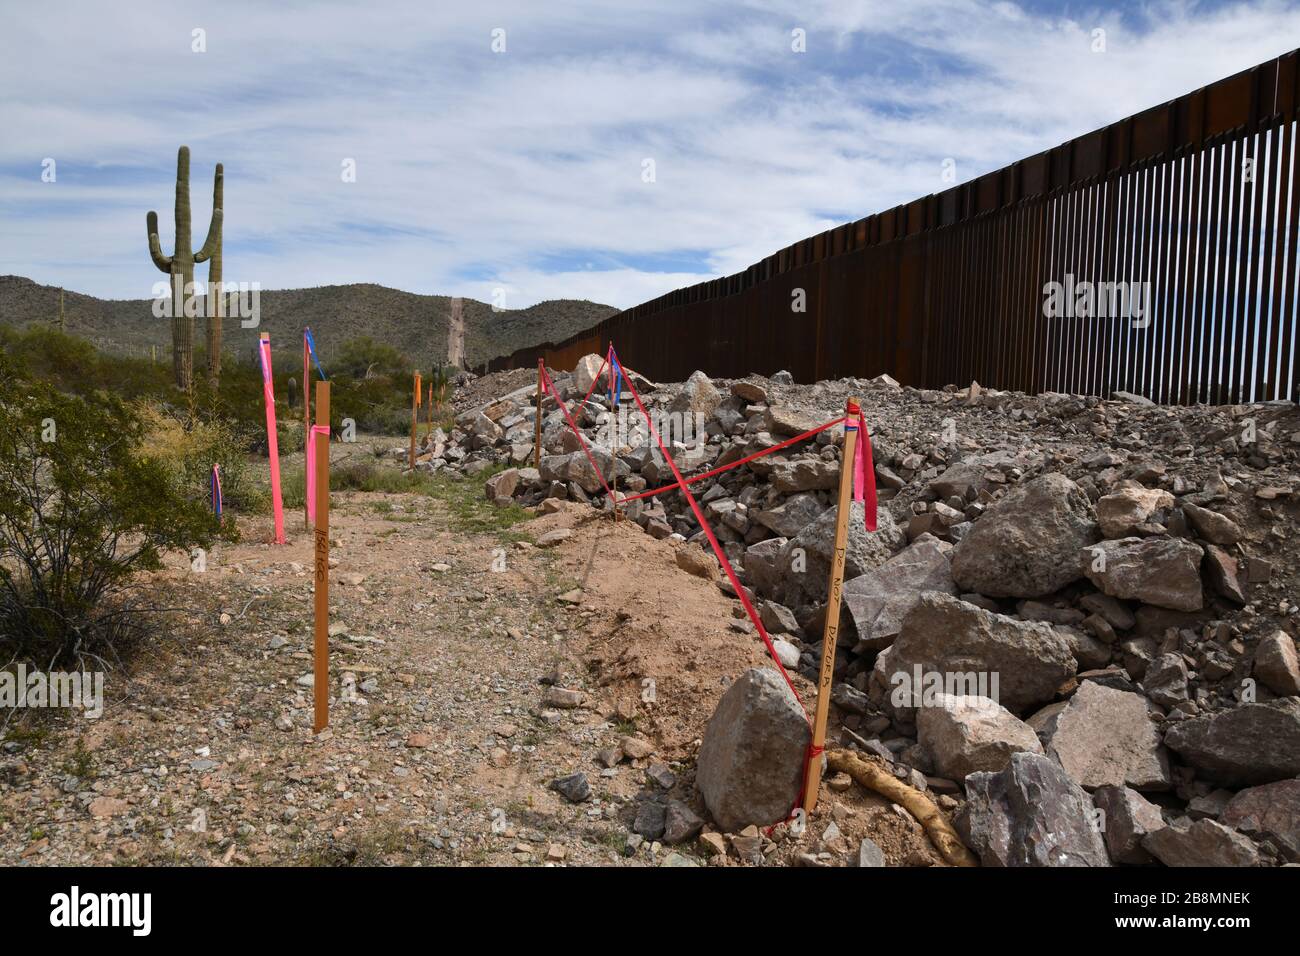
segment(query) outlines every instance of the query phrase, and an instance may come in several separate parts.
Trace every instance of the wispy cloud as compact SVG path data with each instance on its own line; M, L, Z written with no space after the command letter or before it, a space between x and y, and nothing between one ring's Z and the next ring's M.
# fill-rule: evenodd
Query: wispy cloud
M368 4L170 3L27 5L8 10L0 42L0 270L110 297L146 297L157 277L145 251L144 213L158 209L169 248L174 156L181 142L192 146L196 235L207 225L214 162L226 164L226 277L274 288L359 281L488 299L501 288L510 307L566 295L627 306L680 285L737 270L801 236L944 187L943 160L951 158L961 181L1300 45L1300 6L1278 0L1224 4L991 4L962 0L895 2L682 2L433 4L376 0ZM39 179L46 156L58 162L56 184ZM206 30L207 53L191 52L191 31ZM345 159L356 160L356 183L339 176ZM505 53L492 52L494 29L505 29ZM806 32L806 53L792 50L793 30ZM1105 31L1105 53L1093 52L1097 29ZM654 182L643 181L646 159L654 160Z

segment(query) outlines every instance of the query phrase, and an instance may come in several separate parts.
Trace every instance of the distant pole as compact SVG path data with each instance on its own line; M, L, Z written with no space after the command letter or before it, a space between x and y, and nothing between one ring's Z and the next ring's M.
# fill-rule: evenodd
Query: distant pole
M416 370L413 374L413 393L411 413L411 423L408 460L408 466L412 471L415 466L416 444L416 435L418 423L418 411L421 395L421 374Z
M315 513L316 521L314 537L315 551L314 571L315 593L315 617L313 659L314 714L313 731L317 734L327 727L329 716L329 511L330 495L328 426L330 410L330 385L328 381L316 382L318 421L326 430L317 434L314 442L315 460Z
M463 315L463 303L461 297L452 297L450 301L450 313L448 339L448 364L460 369L465 368L465 358L464 345L465 327Z
M842 599L842 589L853 486L854 458L858 438L857 427L845 424L841 459L834 543L829 579L828 600L826 604L821 663L809 762L805 774L805 789L802 805L807 814L816 808L822 772L822 751L825 744L826 728L832 685ZM856 398L849 398L846 407L846 414L856 423L859 410ZM869 474L867 480L874 480Z

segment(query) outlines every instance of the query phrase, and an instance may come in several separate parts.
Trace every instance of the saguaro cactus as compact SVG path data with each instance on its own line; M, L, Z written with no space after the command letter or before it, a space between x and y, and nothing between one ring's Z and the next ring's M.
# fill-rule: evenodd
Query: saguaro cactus
M194 316L186 314L185 303L193 292L194 266L210 259L220 240L222 211L219 207L214 208L207 237L198 253L191 253L191 217L189 191L190 150L186 145L178 150L175 201L175 249L171 257L162 254L159 238L156 212L150 211L146 217L150 253L154 263L163 272L169 274L172 291L172 332L174 377L178 387L188 391L192 381ZM222 178L218 172L218 184Z
M209 261L209 297L205 302L207 308L206 341L209 376L214 382L219 379L221 367L222 327L226 301L221 289L223 263L222 258L224 202L224 180L223 165L219 162L214 173L213 209L222 211L215 224L216 242Z

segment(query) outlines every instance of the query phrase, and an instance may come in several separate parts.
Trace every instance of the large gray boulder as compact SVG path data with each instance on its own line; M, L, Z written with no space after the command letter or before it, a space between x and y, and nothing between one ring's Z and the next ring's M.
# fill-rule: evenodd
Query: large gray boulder
M767 479L775 490L784 494L837 488L840 480L840 464L836 461L828 461L818 458L802 458L789 461L782 461L774 463L767 473Z
M1184 720L1174 724L1164 737L1165 746L1177 753L1206 779L1229 786L1267 783L1300 775L1300 698L1288 697L1268 702L1243 704L1229 709Z
M1230 518L1220 513L1199 506L1189 501L1184 501L1182 505L1183 512L1200 538L1217 545L1230 546L1238 542L1243 536L1242 528Z
M743 561L743 579L748 586L766 596L778 598L787 590L786 585L789 568L784 562L784 557L787 541L785 537L766 539L751 546L745 551Z
M773 405L765 411L763 420L767 431L774 435L792 437L811 430L824 423L825 418L818 418L799 410L779 405ZM777 377L773 376L772 381L777 382Z
M574 481L590 495L603 490L602 476L608 482L612 473L622 478L630 474L629 466L619 458L612 458L604 449L593 446L588 449L591 458L581 449L566 454L543 456L539 464L540 478L545 481ZM602 471L598 474L593 465L593 460Z
M1108 852L1113 862L1136 865L1150 863L1152 858L1141 846L1146 835L1166 825L1159 808L1145 799L1142 795L1127 787L1101 786L1093 794L1093 803L1102 814L1101 820Z
M683 384L670 405L670 411L678 413L688 413L701 415L706 418L711 415L724 398L705 373L697 370Z
M1104 867L1110 864L1091 800L1054 762L1038 754L1024 752L1013 754L1006 768L998 773L978 772L966 777L967 801L953 821L960 835L985 866L1077 866Z
M1057 761L1074 782L1089 790L1107 786L1127 786L1140 791L1169 790L1171 785L1168 757L1146 699L1140 695L1119 690L1089 680L1083 682L1064 708L1052 720L1046 734L1047 753Z
M1253 675L1276 694L1283 696L1300 695L1300 661L1294 641L1285 631L1277 630L1261 639L1256 649L1253 661Z
M1300 779L1290 779L1241 790L1230 800L1219 819L1224 824L1249 835L1259 835L1272 840L1291 861L1300 861Z
M992 505L955 547L952 557L952 574L960 588L993 597L1033 598L1051 594L1080 577L1079 549L1098 540L1098 530L1089 498L1073 481L1061 474L1046 474L1023 484Z
M520 470L516 468L508 468L494 475L485 482L485 494L488 501L494 501L498 498L512 496L520 484L521 476Z
M1012 466L1015 458L1008 452L992 452L968 457L948 467L941 475L930 482L928 490L938 498L943 499L955 496L969 500L982 491L990 491L1002 483L988 478L992 472L998 478L1002 468Z
M1204 603L1200 572L1203 550L1201 546L1185 539L1170 537L1129 538L1109 540L1078 550L1078 560L1082 571L1102 592L1113 597L1139 600L1159 607L1183 611L1199 611Z
M724 832L736 832L750 825L766 826L784 819L795 804L802 779L805 758L812 735L806 716L784 680L773 669L753 668L741 675L722 697L705 730L697 762L696 783L715 822Z
M1103 496L1097 501L1096 510L1101 532L1109 540L1135 535L1140 531L1158 531L1153 522L1157 512L1172 508L1175 499L1169 492L1158 489L1149 489L1138 486L1128 486Z
M1033 729L995 702L987 698L958 696L943 694L933 705L918 708L916 720L919 743L929 755L939 776L962 782L971 773L983 771L998 772L1006 767L1012 755L1019 752L1042 753L1042 747Z
M787 538L797 534L816 519L825 509L814 494L800 493L792 496L776 507L751 511L752 518L778 535Z
M936 591L955 595L959 592L951 574L950 559L952 545L927 534L919 538L880 567L850 580L843 587L842 598L855 624L858 640L853 652L859 654L882 649L892 644L901 629L903 619L924 591Z
M593 353L589 353L578 360L573 372L573 383L575 388L581 395L585 395L593 386L605 363L604 358Z
M1260 854L1250 839L1209 818L1192 822L1185 819L1174 822L1147 835L1142 842L1143 848L1165 865L1172 867L1204 867L1253 866L1260 862Z
M808 597L823 601L826 597L833 549L837 506L827 509L789 541L785 550L785 567L789 569L791 586ZM885 506L878 509L876 532L865 531L863 505L855 502L851 504L845 562L845 580L850 580L881 566L906 542L906 536Z
M917 704L903 702L902 690L915 687L916 675L940 674L954 682L963 675L969 688L971 676L986 676L987 693L1015 714L1053 699L1057 691L1077 670L1067 639L1048 623L1022 621L994 613L940 592L923 592L906 616L895 643L879 655L870 688L877 703L897 713ZM974 688L958 692L977 693Z

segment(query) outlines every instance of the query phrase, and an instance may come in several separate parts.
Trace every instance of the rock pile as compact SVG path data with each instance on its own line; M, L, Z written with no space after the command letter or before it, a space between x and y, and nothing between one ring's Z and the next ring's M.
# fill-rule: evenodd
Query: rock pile
M832 697L844 740L889 757L899 775L949 797L966 836L987 865L1100 865L1158 860L1169 865L1300 861L1300 662L1297 657L1297 521L1300 511L1300 414L1287 404L1181 408L1058 394L1032 396L983 388L916 390L883 378L796 385L785 375L714 382L699 371L679 386L635 380L676 464L687 476L749 456L840 415L848 396L860 397L872 435L880 508L878 532L866 534L856 505L846 560L843 616ZM790 662L811 677L818 669L842 431L837 429L691 486L711 525ZM610 508L602 477L626 495L673 481L636 408L614 411L600 389L582 400L601 364L586 358L575 375L553 375L590 447L590 460L551 397L543 405L542 456L534 469L532 385L462 412L451 435L435 433L418 467L484 478L488 499L534 506L558 497ZM728 588L680 491L628 503L624 513L649 533L678 543L683 567ZM735 829L771 814L728 800L718 824ZM700 768L745 754L742 743L721 744L706 734ZM719 710L741 708L737 682Z

